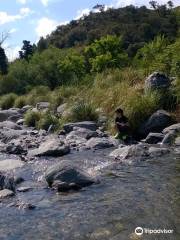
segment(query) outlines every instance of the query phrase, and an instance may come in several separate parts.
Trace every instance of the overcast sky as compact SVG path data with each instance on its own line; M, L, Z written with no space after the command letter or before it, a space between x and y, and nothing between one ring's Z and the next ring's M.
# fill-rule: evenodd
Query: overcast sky
M104 4L107 6L120 7L132 4L137 6L144 5L148 5L149 0L0 0L0 33L5 32L9 32L10 34L9 38L5 41L4 47L9 58L11 59L15 57L20 49L22 45L22 40L29 40L33 43L37 41L41 36L45 36L55 29L57 25L64 24L68 22L73 19L78 19L84 14L88 14L92 7L98 3L100 4ZM180 5L180 0L175 0L173 1L176 5ZM168 1L159 0L158 3L165 3Z

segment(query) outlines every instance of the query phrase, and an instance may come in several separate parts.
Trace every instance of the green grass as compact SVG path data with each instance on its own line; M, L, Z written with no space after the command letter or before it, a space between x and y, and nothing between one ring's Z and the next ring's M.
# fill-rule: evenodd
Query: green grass
M11 94L7 94L1 97L0 102L0 106L3 110L7 109L12 108L17 97L17 95L13 93L9 93Z
M40 119L41 117L41 116L40 112L33 111L29 110L25 115L24 118L25 122L25 126L26 125L29 127L35 127Z

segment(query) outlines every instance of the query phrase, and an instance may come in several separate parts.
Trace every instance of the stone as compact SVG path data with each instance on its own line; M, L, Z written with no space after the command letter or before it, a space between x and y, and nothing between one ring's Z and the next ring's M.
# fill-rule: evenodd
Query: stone
M14 159L8 159L4 160L0 160L0 171L8 171L13 170L17 168L21 168L24 164L22 161Z
M100 149L109 148L115 146L115 142L116 140L113 141L112 139L103 137L103 138L96 137L95 139L94 137L92 138L86 142L86 147L89 148Z
M16 123L18 125L23 125L24 123L24 119L23 118L19 119Z
M63 116L62 115L65 111L67 108L67 103L63 103L65 104L61 104L61 105L57 107L57 113L59 116Z
M174 131L177 133L180 133L180 123L176 123L178 124L174 124L168 127L163 130L163 133L166 134L169 132Z
M95 122L91 121L82 121L84 122L69 123L65 124L63 127L67 134L68 133L74 130L72 129L75 127L76 127L88 129L92 131L96 131L97 130L97 126Z
M149 148L148 152L151 158L152 157L158 157L166 154L170 152L171 151L167 148L153 147L153 146Z
M19 192L26 192L31 190L33 188L29 187L20 187L16 190Z
M7 189L14 191L15 189L15 185L14 178L11 177L7 175L5 175L1 173L0 174L0 190Z
M25 147L21 145L23 144L18 143L16 144L9 144L6 148L6 152L10 154L20 155L23 154L27 154L27 150L23 148Z
M27 106L23 106L20 110L20 113L25 114L27 111L32 109L33 107L30 105L25 105Z
M11 116L9 116L7 120L11 121L16 122L20 119L22 118L22 114L18 113L19 114L15 114Z
M176 146L180 146L180 137L177 137L175 140L175 144Z
M64 142L57 138L51 138L40 144L39 148L31 150L29 150L28 155L31 156L50 156L55 157L62 156L69 153L70 152L70 148L69 146L64 144Z
M116 149L112 152L110 153L110 157L112 157L116 159L122 160L138 158L139 159L143 159L148 156L147 151L147 146L142 144L138 144L138 145L125 146L123 147L121 146L120 148Z
M158 110L158 111L152 114L149 119L142 124L138 130L138 134L143 137L146 137L149 133L153 132L155 133L159 133L165 128L171 125L172 124L172 120L171 115L167 112L163 110Z
M157 90L166 89L171 86L171 80L164 74L159 72L155 72L151 74L145 81L145 91Z
M22 128L15 123L11 121L2 121L4 122L0 122L0 129L8 129L21 130Z
M70 161L62 161L57 164L51 167L47 170L45 174L45 178L50 187L51 187L54 182L58 180L58 181L69 184L73 183L76 184L81 187L85 187L90 185L96 182L96 180L89 174L84 170L78 167Z
M0 131L1 133L0 137L4 143L6 143L14 139L17 139L21 137L22 136L23 136L27 135L27 131L25 130L20 130L8 129L6 130L4 129Z
M172 145L174 142L177 135L178 134L174 131L176 130L171 130L173 131L168 131L170 132L166 133L162 141L162 144Z
M4 189L0 191L0 199L5 198L6 198L10 197L14 195L14 192L8 189Z
M15 115L18 115L20 113L16 110L14 109L10 109L8 110L0 110L0 122L6 121L9 117L11 117Z
M15 184L19 184L25 181L24 178L17 176L15 176L14 179Z
M89 139L93 137L97 137L98 135L99 134L95 131L90 130L85 128L74 127L73 129L74 130L70 132L67 136L69 138L78 137L86 139Z
M36 104L36 105L37 110L45 110L49 109L50 105L50 103L48 102L40 102Z
M162 141L164 137L165 136L161 133L149 133L145 140L144 141L145 143L152 144L157 144L157 143Z

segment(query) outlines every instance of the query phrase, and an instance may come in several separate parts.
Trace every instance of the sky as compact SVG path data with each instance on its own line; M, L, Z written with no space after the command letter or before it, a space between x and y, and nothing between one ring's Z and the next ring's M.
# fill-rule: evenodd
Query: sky
M149 0L0 0L0 41L2 38L2 34L8 33L8 38L4 42L3 46L10 61L18 56L18 51L21 49L23 40L28 40L32 43L36 43L42 35L44 37L48 34L55 30L57 25L66 24L73 19L77 19L83 16L84 14L87 15L92 8L97 4L104 4L108 7L115 7L113 8L123 7L132 4L138 6L144 5L148 6ZM174 5L180 5L180 0L174 0ZM159 0L158 3L161 4L165 3L169 0Z

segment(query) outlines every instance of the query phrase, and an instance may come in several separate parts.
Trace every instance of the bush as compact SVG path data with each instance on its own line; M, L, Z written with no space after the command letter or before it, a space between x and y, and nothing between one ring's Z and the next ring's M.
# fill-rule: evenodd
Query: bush
M17 97L17 95L13 93L12 93L5 95L1 97L0 102L0 106L4 111L4 109L8 109L12 107L13 107L15 101Z
M57 129L59 125L59 121L56 117L49 113L42 113L40 119L37 123L36 125L38 129L43 129L47 131L52 124L53 126L53 130L56 130Z
M25 124L29 127L35 127L40 119L41 117L41 116L40 112L33 111L29 111L25 114L24 121L25 119Z
M27 100L27 96L20 96L18 97L17 97L14 103L14 107L19 108L21 108L25 106L27 101L26 98Z
M83 102L85 101L81 101L77 103L72 107L71 120L75 122L78 121L96 121L98 118L98 116L93 105L89 103Z
M35 105L39 102L44 101L49 101L50 99L50 93L51 93L49 88L46 86L38 86L34 88L29 92L29 94L27 96L27 103L31 105Z

